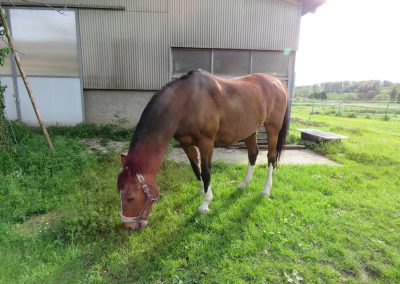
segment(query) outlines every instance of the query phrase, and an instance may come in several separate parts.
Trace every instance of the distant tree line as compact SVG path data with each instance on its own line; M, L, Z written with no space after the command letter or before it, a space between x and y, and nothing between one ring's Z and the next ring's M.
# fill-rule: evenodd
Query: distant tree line
M386 81L372 80L362 81L357 82L353 81L329 82L306 86L300 86L295 88L295 98L300 99L310 99L325 100L329 99L340 100L364 100L393 101L400 102L400 83L395 83L385 80Z

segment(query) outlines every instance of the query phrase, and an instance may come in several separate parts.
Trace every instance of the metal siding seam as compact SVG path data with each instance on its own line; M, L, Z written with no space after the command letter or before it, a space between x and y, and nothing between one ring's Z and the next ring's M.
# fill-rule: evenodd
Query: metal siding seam
M267 0L266 6L267 12L268 17L265 19L266 23L264 32L265 31L264 36L265 34L266 42L264 48L267 49L271 49L271 44L272 46L271 40L272 42L272 36L269 31L271 28L271 16L272 12L271 7L271 1L273 0Z
M280 21L277 20L281 17L281 9L280 11L281 2L278 2L279 4L278 3L275 7L275 14L274 12L275 17L274 19L276 30L275 28L275 32L277 36L277 38L275 50L277 50L281 49L282 41L282 34L283 34L282 30L282 26ZM276 3L277 1L275 0Z
M232 8L229 19L230 19L229 24L224 25L224 29L223 31L225 35L225 40L226 40L222 48L231 48L235 47L235 40L238 36L239 30L237 26L235 26L235 23L239 21L240 22L241 21L240 17L241 16L237 14L237 9L238 1L240 0L235 0L235 4ZM233 36L228 36L233 33ZM236 47L238 47L237 44Z
M260 10L262 9L263 13L260 13L260 23L261 29L259 37L260 37L260 48L258 49L263 49L267 44L266 30L267 24L265 20L262 16L262 14L266 14L269 12L267 8L267 3L266 1L262 8L260 8Z

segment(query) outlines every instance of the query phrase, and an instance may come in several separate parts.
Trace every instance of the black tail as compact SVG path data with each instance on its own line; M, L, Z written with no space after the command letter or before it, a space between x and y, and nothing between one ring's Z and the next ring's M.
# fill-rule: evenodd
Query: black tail
M287 134L289 127L289 105L288 103L286 110L283 123L278 135L278 139L276 149L276 153L277 161L278 161L282 152L285 142Z

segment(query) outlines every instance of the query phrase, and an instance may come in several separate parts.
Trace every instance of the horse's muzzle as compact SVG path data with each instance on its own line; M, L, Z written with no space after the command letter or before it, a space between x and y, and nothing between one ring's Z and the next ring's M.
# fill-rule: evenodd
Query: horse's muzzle
M130 222L124 222L122 223L124 228L131 230L139 230L147 226L148 222L148 221L144 219L139 219L141 220Z

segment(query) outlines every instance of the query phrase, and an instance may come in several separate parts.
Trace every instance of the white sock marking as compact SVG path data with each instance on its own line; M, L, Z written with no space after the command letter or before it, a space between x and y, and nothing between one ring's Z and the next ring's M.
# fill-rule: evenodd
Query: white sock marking
M254 169L254 165L251 165L249 161L248 165L246 175L244 179L241 184L240 184L238 188L242 190L243 189L249 184L252 179Z
M211 188L211 186L209 186L207 191L208 192L204 194L204 198L203 202L199 208L198 207L198 211L200 214L204 214L209 212L209 208L208 207L210 203L213 199L213 194Z
M200 195L204 195L204 184L201 178L200 182L199 193Z
M263 196L265 197L269 197L270 195L270 190L272 186L272 180L273 166L271 163L268 168L268 174L265 186L262 192Z

